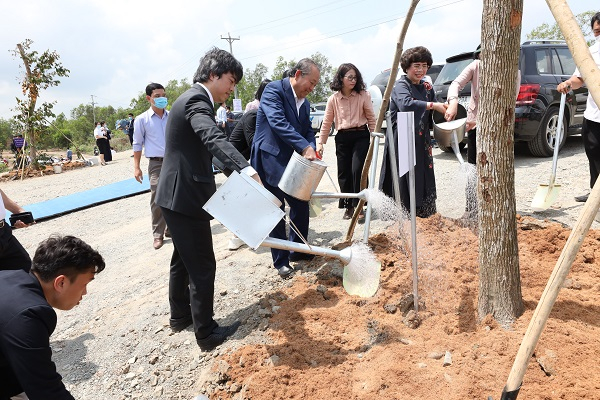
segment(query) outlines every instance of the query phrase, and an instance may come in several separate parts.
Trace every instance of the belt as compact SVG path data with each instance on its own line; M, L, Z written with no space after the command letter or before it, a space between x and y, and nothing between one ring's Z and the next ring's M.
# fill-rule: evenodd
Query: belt
M355 127L353 128L341 129L337 132L354 131L363 131L368 130L368 129L367 125L363 125L363 126Z
M156 161L163 161L164 158L162 157L149 157L149 160Z

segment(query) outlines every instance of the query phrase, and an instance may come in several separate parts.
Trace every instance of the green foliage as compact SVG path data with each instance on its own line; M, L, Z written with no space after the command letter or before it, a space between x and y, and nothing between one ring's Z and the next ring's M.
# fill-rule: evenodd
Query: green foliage
M0 118L0 150L8 150L12 141L13 136L19 132L19 130L15 120L13 119L4 119Z
M261 63L258 63L255 69L247 68L241 81L237 85L238 96L242 101L242 108L244 109L246 105L253 100L257 89L260 84L267 76L268 68ZM233 98L229 98L227 103L233 105Z
M543 23L534 29L528 34L526 36L528 40L538 39L557 40L564 40L564 37L557 22L556 22L551 25L547 23ZM591 38L586 40L589 47L594 43L590 20L597 11L590 10L576 15L575 18L585 38Z
M18 43L16 49L12 51L13 55L21 59L25 72L21 79L21 87L25 99L16 98L17 106L13 109L16 113L15 120L21 125L25 138L29 141L31 158L35 160L36 145L40 136L47 126L47 119L55 117L52 109L55 102L50 103L44 102L38 106L37 101L41 91L60 84L59 77L68 77L70 72L59 61L60 57L57 52L47 50L40 54L31 48L33 41L27 39L21 43Z

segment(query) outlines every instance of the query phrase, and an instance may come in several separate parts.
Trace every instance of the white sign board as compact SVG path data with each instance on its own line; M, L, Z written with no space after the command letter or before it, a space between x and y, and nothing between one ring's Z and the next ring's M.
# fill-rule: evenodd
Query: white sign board
M242 112L242 103L241 99L233 99L233 111L236 112Z
M409 170L409 147L410 147L409 143L414 143L414 136L412 141L409 142L409 135L414 135L414 113L412 112L397 112L398 161L398 176L400 177L406 174ZM412 156L413 166L416 164L416 160L414 144L412 145Z

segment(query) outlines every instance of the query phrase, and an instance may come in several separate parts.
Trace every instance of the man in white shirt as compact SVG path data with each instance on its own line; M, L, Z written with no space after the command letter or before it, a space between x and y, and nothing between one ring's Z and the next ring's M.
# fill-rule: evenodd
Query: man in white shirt
M7 210L14 214L25 212L25 210L15 202L8 197L1 189L0 192L0 270L9 270L22 269L28 272L31 267L31 259L27 252L20 243L13 235L11 226L5 220ZM21 228L29 226L18 219L14 224L14 228Z
M600 110L591 95L588 95L582 130L582 135L585 151L589 162L590 176L590 187L592 189L600 173ZM591 20L591 25L595 38L595 43L589 49L593 59L600 69L600 13L596 13ZM571 89L575 90L583 86L584 82L578 69L578 67L571 77L557 86L557 90L561 93L568 93ZM579 196L575 196L575 200L579 202L586 202L590 193Z
M226 107L224 101L222 104L221 102L219 109L217 110L216 119L217 126L225 133L226 133L227 116L227 112Z
M134 121L133 145L134 157L134 178L141 183L143 179L143 174L140 167L142 148L145 147L145 156L149 159L148 174L150 180L151 196L150 200L153 236L153 247L157 250L163 246L164 235L169 236L166 224L160 208L155 203L156 190L163 161L165 149L165 132L169 113L166 109L168 102L163 85L156 83L151 83L146 88L146 98L150 104L150 109L136 117Z

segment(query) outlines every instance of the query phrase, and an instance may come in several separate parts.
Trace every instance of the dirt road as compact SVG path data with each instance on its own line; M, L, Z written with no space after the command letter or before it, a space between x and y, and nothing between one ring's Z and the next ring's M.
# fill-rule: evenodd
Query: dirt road
M57 329L52 338L55 362L69 387L77 399L148 399L153 398L176 399L190 399L197 395L215 357L234 348L265 340L264 332L267 327L261 299L280 288L294 284L294 280L281 281L272 267L269 249L260 248L255 252L245 247L233 252L225 248L231 234L216 221L212 224L217 267L215 319L227 322L240 318L244 323L233 339L212 353L200 353L190 329L173 335L168 327L167 280L172 247L169 239L158 252L152 248L149 207L149 193L112 202L47 221L14 233L32 255L39 242L53 233L76 235L97 248L106 259L107 267L88 288L89 292L79 306L68 312L60 312ZM6 183L1 187L8 195L22 205L36 203L133 177L131 152L118 153L113 162L104 167L97 166L71 171L62 174ZM584 193L588 187L589 174L580 136L569 138L560 158L557 178L563 189L555 207L536 216L573 226L583 205L574 202L573 196ZM464 182L455 156L434 150L439 214L455 218L461 216L464 209ZM520 214L530 214L530 201L540 183L546 183L550 173L551 159L538 159L516 152L516 186L517 208ZM341 219L342 213L335 200L325 200L322 214L311 220L309 239L311 243L329 247L343 240L348 224ZM336 175L334 141L330 140L325 150L325 160L334 179ZM376 219L371 227L371 234L383 231L390 224ZM330 180L325 177L318 190L332 191ZM355 232L355 239L362 237L362 226ZM216 175L217 183L223 183L224 176Z

